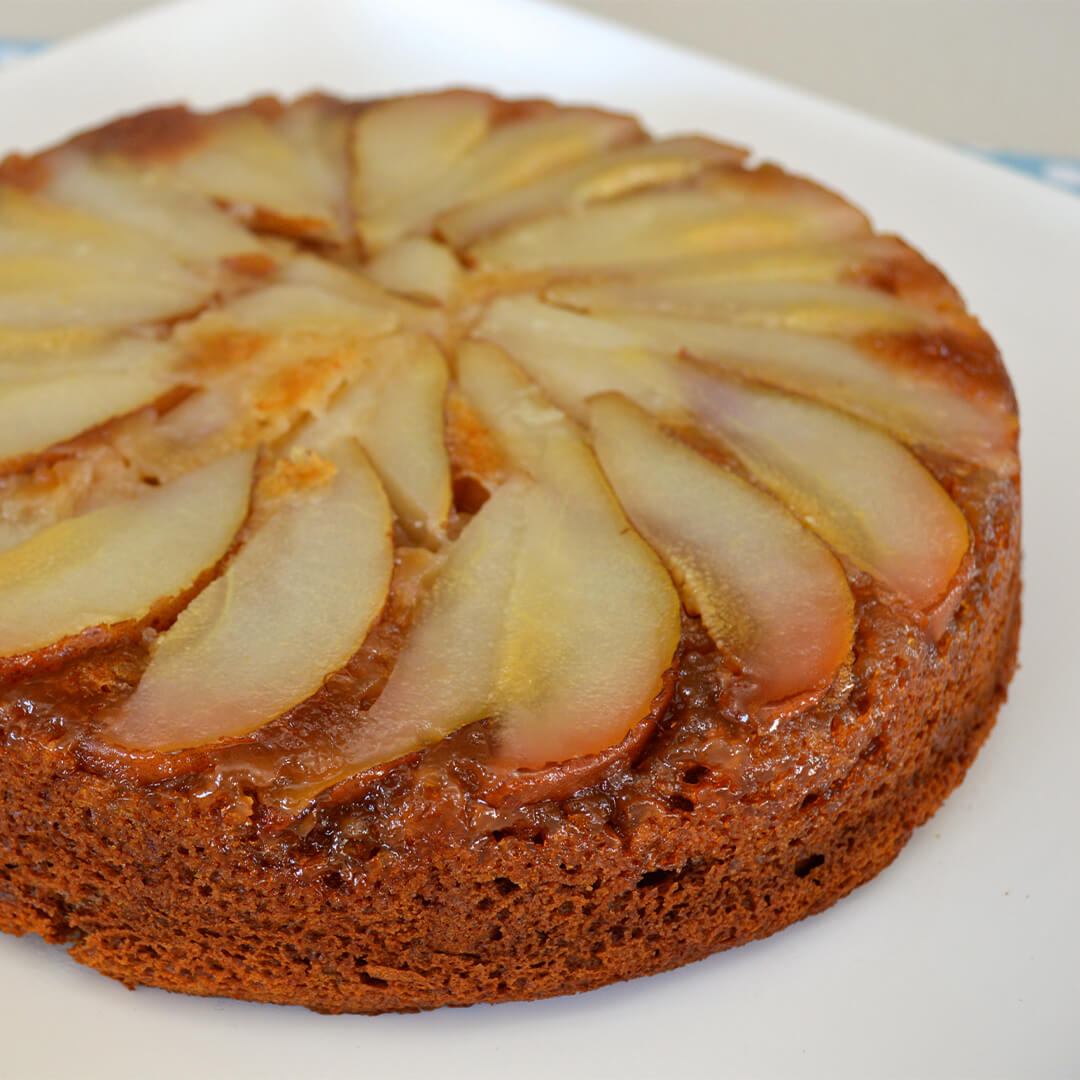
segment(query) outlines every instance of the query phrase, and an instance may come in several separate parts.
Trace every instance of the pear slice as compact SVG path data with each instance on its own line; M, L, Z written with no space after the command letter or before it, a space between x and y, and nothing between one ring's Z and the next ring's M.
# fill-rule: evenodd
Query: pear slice
M966 319L963 301L939 271L894 235L856 234L832 241L733 252L696 254L587 271L541 272L540 284L553 278L557 284L606 284L639 287L657 286L665 290L686 288L703 291L711 284L725 288L791 284L811 286L839 285L867 290L885 302L899 304L908 321L938 323ZM480 278L489 293L516 282L523 276L499 271ZM536 279L536 273L523 275L526 282ZM680 304L679 313L690 315Z
M724 253L693 254L662 261L641 263L625 268L612 268L609 275L612 279L632 284L657 283L667 285L713 282L722 285L780 282L816 284L843 283L886 287L899 296L906 296L911 286L922 286L923 299L930 299L934 308L963 308L955 294L939 274L898 238L886 235L856 234L834 241Z
M365 268L366 274L387 289L424 300L446 304L459 293L463 279L462 267L452 252L444 245L425 237L411 237L398 242L375 257Z
M213 292L213 286L181 265L149 236L127 226L103 220L12 189L0 189L0 322L21 327L123 326L166 318L200 308Z
M398 314L380 305L376 297L360 299L338 294L313 284L283 282L240 295L221 308L207 313L200 321L201 326L220 324L261 334L286 334L294 337L365 339L389 334L399 326Z
M1007 473L1015 472L1017 465L1015 448L1017 420L1004 401L991 397L974 398L962 389L926 372L885 362L847 342L772 329L724 325L705 321L653 315L610 315L611 321L636 336L642 345L674 353L688 353L733 374L751 377L822 400L886 428L910 445L927 447Z
M80 366L84 355L116 340L112 331L105 327L95 326L53 327L18 327L0 324L0 377L16 377L31 373L35 367L42 364Z
M292 125L273 124L253 111L236 110L210 118L203 137L194 147L171 163L172 179L232 208L254 224L303 238L336 239L340 237L340 202L334 201L327 160L318 152L331 149L318 144L294 117ZM342 194L344 189L344 132L342 128L340 152ZM288 135L297 137L298 146Z
M355 122L352 139L353 172L352 199L360 215L361 235L365 219L395 201L408 197L421 187L434 182L482 140L491 125L495 102L489 95L470 91L451 91L395 99L376 103L366 108Z
M25 354L16 362L0 360L0 469L111 420L153 403L177 385L176 375L170 371L176 359L174 350L160 343L124 338L106 345L60 356Z
M135 692L107 720L101 732L107 740L132 749L166 751L194 747L242 736L278 717L309 696L358 649L386 601L393 561L391 511L377 479L360 452L339 445L335 458L337 472L329 482L286 503L254 534L220 577L208 586L154 642L149 663Z
M247 514L251 489L254 454L246 451L224 459L137 498L106 506L45 528L23 542L0 553L0 606L5 616L0 631L0 656L10 658L35 653L90 628L138 622L175 604L227 552Z
M661 556L679 586L687 609L700 615L717 647L733 656L756 683L755 703L777 703L826 689L850 654L853 637L853 599L841 566L827 547L777 503L728 469L719 466L665 433L647 413L617 394L594 398L589 411L597 456L631 522Z
M620 742L635 723L648 714L679 640L678 598L664 569L618 513L569 503L552 488L515 477L494 493L453 545L383 693L355 729L336 766L302 793L310 798L347 776L427 746L466 724L489 717L495 719L496 758L500 765L530 768L590 754Z
M441 213L457 206L483 201L574 164L590 156L640 138L640 130L634 120L589 109L562 109L510 122L494 128L491 133L430 182L401 194L373 212L362 214L358 227L362 239L369 251L378 251L406 234L428 231Z
M524 509L525 532L517 555L514 582L505 602L498 677L493 698L499 725L496 763L529 769L598 752L622 741L631 728L649 712L678 646L681 629L679 600L670 578L652 551L626 524L613 499L591 502L573 499L546 485L536 486ZM394 698L387 699L380 714L393 716Z
M334 774L324 776L311 795L352 774L436 742L463 725L494 714L510 595L529 523L531 485L511 481L492 496L451 547L447 560L437 575L385 690L354 730Z
M473 329L473 337L499 345L528 373L562 410L584 424L588 419L586 401L590 396L611 391L622 393L657 415L685 411L685 389L676 369L662 353L642 347L638 335L614 323L546 304L530 297L506 297L493 302Z
M737 163L745 156L742 151L701 138L683 137L631 146L589 159L571 168L489 199L445 213L438 221L439 232L456 248L464 249L480 238L523 218L531 218L564 206L578 207L624 195L636 190L684 180L711 166Z
M170 269L159 275L153 258L142 264L148 276L142 276L138 265L132 264L122 269L85 259L72 260L56 255L0 255L0 319L9 324L26 327L78 327L96 324L118 328L160 321L198 309L208 300L212 290L192 280L169 281Z
M756 174L736 171L712 173L725 179L698 188L651 191L585 207L580 211L555 214L512 227L472 246L467 255L480 268L507 268L516 270L625 268L632 265L715 254L782 247L864 234L869 228L861 214L823 191L799 189L795 192L773 191L756 182Z
M665 315L743 326L784 329L851 337L864 333L915 329L931 321L927 314L884 293L851 285L760 281L723 282L693 277L638 281L617 281L600 284L565 284L549 287L544 294L549 301L582 311L604 315L630 313Z
M692 254L663 261L643 263L620 269L612 268L609 275L612 279L632 284L710 282L721 284L735 284L757 282L800 282L824 284L843 280L847 276L856 275L868 262L895 254L886 237L859 236L833 242L721 253Z
M302 98L287 107L277 122L277 130L288 142L303 163L312 188L318 191L327 209L334 215L326 231L331 239L341 240L352 234L351 209L348 204L350 178L349 143L352 137L355 109L350 105L314 92Z
M163 169L146 169L115 157L95 157L74 150L60 154L51 164L47 195L58 203L119 226L135 230L162 251L195 269L213 269L224 259L248 256L270 259L264 244L232 217L201 194L178 186Z
M450 462L444 439L444 404L449 380L445 359L430 338L416 335L396 335L380 343L371 353L369 368L341 391L310 431L301 433L298 439L318 452L346 435L355 438L366 450L386 489L402 527L417 541L437 548L445 539L445 531L452 505Z
M881 430L854 417L809 400L720 379L687 367L687 386L695 402L694 411L711 433L720 435L758 481L802 517L835 550L895 592L917 612L931 613L947 596L968 555L971 539L966 519L931 473L906 449Z

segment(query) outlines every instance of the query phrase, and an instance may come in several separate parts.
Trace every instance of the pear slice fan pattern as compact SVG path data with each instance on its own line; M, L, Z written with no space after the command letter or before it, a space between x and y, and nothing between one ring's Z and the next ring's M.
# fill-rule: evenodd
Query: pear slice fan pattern
M983 605L989 511L971 491L1018 489L1016 402L992 344L939 272L836 195L698 134L654 139L628 116L459 90L356 105L316 95L286 106L268 99L208 116L173 107L125 119L32 158L11 157L0 166L0 679L30 718L67 693L66 731L87 774L206 793L229 791L242 824L272 836L379 794L384 777L450 769L469 807L554 803L603 784L611 801L637 770L666 770L664 815L686 804L693 776L730 767L778 799L787 775L754 768L773 740L802 740L798 769L815 776L827 742L856 744L870 654L878 655L885 626L907 656L944 657L958 619Z
M965 517L917 455L920 449L1005 473L1015 470L1015 422L1005 394L974 394L947 368L897 363L880 342L933 328L975 334L950 291L906 248L878 254L864 218L837 198L769 167L746 169L742 152L698 137L651 141L629 117L458 92L389 101L358 111L316 97L284 109L268 103L207 117L166 110L152 136L134 120L45 155L36 174L0 188L0 361L6 523L15 542L3 555L7 662L46 663L60 642L119 624L137 625L168 596L190 601L153 642L135 693L109 711L95 738L145 752L233 744L289 712L357 654L388 601L395 552L420 546L436 556L394 673L310 792L416 751L470 723L488 723L502 764L533 769L596 753L621 741L648 712L680 645L679 609L702 622L722 662L756 686L747 702L805 704L825 692L852 660L854 599L843 570L866 577L934 637L946 628L970 545ZM193 530L177 492L254 452L260 456L250 519L225 567L217 566L241 526L236 492L204 491L206 519ZM28 477L83 457L101 457L102 484L45 501ZM928 283L935 302L859 280L858 268L889 260ZM499 468L480 477L482 506L454 507L453 486L479 442ZM456 446L452 398L483 434ZM198 597L189 594L199 575L218 575Z

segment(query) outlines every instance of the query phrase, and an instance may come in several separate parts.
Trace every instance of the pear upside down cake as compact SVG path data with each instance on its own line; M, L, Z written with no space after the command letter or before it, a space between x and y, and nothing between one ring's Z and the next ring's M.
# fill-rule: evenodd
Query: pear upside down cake
M995 347L941 273L833 193L702 136L653 139L629 116L460 90L356 104L316 95L285 106L269 98L207 116L168 107L117 121L37 156L7 158L0 180L0 928L67 943L74 958L126 983L339 1011L373 1012L554 996L673 967L774 932L829 905L880 871L960 780L992 724L1013 669L1019 620L1019 476L1015 398Z

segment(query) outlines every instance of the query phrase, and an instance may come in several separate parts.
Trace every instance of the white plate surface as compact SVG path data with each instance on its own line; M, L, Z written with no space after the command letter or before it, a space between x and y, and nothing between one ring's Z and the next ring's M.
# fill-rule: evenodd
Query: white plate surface
M1076 669L1080 654L1080 516L1076 488L1080 281L1080 201L851 112L638 35L540 4L500 0L198 0L158 10L63 45L0 76L0 148L35 148L117 113L173 99L208 107L268 90L289 94L318 86L358 96L455 82L636 110L658 131L698 128L739 142L828 184L871 211L877 226L902 233L943 267L1000 344L1021 401L1025 495L1025 619L1020 669L995 732L963 785L885 873L834 908L773 938L665 975L555 1001L377 1018L316 1016L303 1010L193 999L145 989L130 993L35 939L0 938L0 1075L7 1077L399 1077L782 1077L1035 1077L1080 1076L1080 841L1080 741Z

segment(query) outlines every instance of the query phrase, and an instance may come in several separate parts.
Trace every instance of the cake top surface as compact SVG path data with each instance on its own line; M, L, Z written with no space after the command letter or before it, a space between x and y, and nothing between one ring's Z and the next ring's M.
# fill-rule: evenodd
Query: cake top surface
M947 633L974 570L985 492L1016 476L1015 400L994 347L942 276L899 239L875 234L861 213L823 189L698 135L653 140L628 116L461 90L356 105L317 95L286 106L269 99L204 117L176 107L127 118L31 159L9 158L0 171L0 599L7 612L0 657L8 704L39 737L77 751L83 765L142 783L227 783L275 820L293 820L313 805L353 801L398 768L453 770L470 799L515 810L623 778L649 743L690 770L705 751L727 758L732 791L829 761L843 741L845 708L866 744L851 698L868 658L885 648L931 653ZM766 748L755 758L741 724Z

